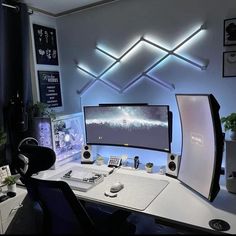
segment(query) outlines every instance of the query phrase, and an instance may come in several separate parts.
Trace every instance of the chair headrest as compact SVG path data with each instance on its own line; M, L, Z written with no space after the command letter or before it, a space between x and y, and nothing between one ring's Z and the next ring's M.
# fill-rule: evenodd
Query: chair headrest
M51 148L40 146L29 144L21 144L16 164L18 172L23 176L28 177L29 177L36 173L40 171L47 170L54 164L56 159L56 155L54 151Z

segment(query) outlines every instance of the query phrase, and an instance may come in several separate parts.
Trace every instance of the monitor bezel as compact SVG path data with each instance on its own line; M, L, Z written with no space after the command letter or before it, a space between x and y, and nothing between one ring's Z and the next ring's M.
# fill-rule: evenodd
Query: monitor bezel
M169 105L150 105L146 103L128 103L120 104L122 103L116 104L112 103L110 104L100 104L97 106L94 105L90 106L84 106L83 109L84 122L85 136L86 144L91 145L107 146L124 147L136 148L140 149L151 150L169 153L171 152L172 132L172 113L170 110L170 109ZM131 106L152 107L165 107L167 108L168 124L168 135L169 143L168 150L158 148L154 148L143 146L139 146L123 144L124 145L120 144L102 143L92 142L88 142L87 137L86 117L85 109L88 107L117 107L120 106Z

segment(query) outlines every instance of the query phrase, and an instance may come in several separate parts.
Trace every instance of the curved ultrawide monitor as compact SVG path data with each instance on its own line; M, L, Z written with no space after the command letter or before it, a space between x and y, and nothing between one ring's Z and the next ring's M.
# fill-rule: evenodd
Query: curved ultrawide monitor
M220 188L219 183L223 151L224 137L222 132L219 114L219 109L220 107L213 95L191 95L177 94L176 97L180 115L182 130L182 150L181 163L179 169L178 179L185 184L202 195L210 201L213 201L217 194Z
M167 152L170 152L171 132L171 126L169 106L165 105L135 105L137 104L130 105L124 104L126 105L118 104L120 105L111 104L113 105L97 106L84 106L84 116L86 136L86 143L96 145L108 145L133 147L156 150Z

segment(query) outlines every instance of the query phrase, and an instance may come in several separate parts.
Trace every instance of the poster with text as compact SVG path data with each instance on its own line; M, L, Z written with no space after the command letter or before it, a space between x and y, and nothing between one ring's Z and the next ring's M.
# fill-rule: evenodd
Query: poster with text
M49 107L58 107L62 106L61 91L60 83L60 79L59 72L57 71L38 71L39 88L40 96L40 102L48 104Z
M58 53L57 49L56 30L53 28L51 28L35 24L33 24L34 40L35 44L35 48L36 58L37 64L54 65L58 65Z

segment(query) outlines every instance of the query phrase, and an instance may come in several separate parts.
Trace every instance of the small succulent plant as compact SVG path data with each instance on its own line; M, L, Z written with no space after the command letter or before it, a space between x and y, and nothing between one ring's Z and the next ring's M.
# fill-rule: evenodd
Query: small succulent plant
M146 167L148 168L152 168L153 167L153 163L152 162L148 162L147 164L146 162Z

